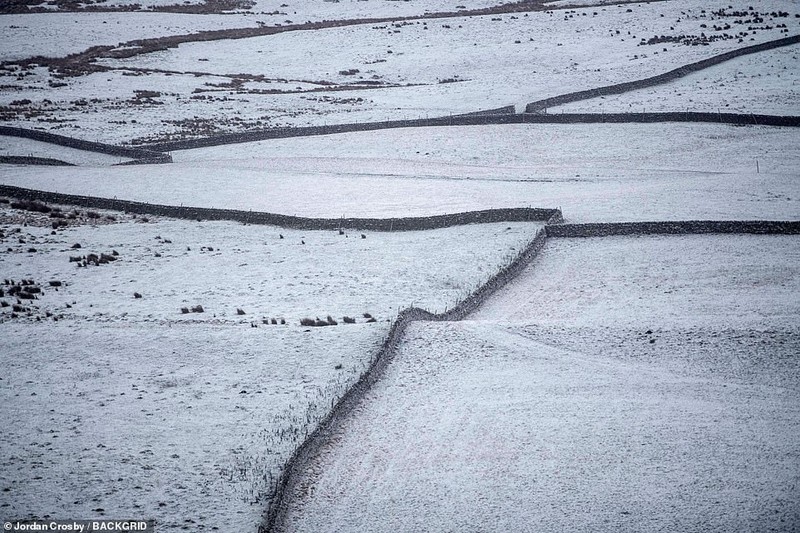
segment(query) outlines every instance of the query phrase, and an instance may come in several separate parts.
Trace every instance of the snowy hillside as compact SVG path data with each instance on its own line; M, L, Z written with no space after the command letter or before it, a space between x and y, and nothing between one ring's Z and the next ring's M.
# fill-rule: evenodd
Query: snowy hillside
M612 2L467 0L43 0L39 2L0 2L0 187L0 284L0 516L3 520L132 518L155 521L157 531L393 531L800 531L798 352L800 348L800 107L798 100L800 5L797 0ZM565 223L657 222L631 225L640 235L575 238L553 237ZM43 204L41 191L91 197ZM680 234L707 229L782 233ZM387 121L441 117L436 125ZM627 83L615 96L597 89ZM676 234L652 236L644 226Z

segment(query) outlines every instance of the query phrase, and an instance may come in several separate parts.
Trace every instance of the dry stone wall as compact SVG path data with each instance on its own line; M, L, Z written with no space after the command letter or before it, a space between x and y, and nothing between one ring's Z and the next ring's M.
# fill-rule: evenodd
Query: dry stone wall
M551 107L602 96L619 94L670 82L699 71L738 57L800 43L800 35L784 38L737 49L686 65L659 75L643 79L560 95L530 103L526 107L526 113L536 113Z
M0 126L0 135L19 137L91 152L99 153L132 159L133 161L124 164L170 163L173 159L167 154L161 153L146 149L121 147L107 144L78 139L37 130L5 126Z
M41 191L0 184L0 195L29 200L60 204L74 205L86 208L114 210L192 220L227 220L253 224L272 225L298 229L327 230L346 229L380 231L412 231L444 228L468 224L518 221L539 221L549 223L556 223L562 220L561 212L557 209L525 208L494 209L423 217L406 217L385 219L367 218L341 218L335 219L299 217L273 213L220 209L162 205L114 199L74 195L45 191Z

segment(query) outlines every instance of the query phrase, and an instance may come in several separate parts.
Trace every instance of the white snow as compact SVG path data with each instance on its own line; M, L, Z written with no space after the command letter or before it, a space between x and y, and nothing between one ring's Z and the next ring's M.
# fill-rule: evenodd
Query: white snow
M493 0L423 0L397 2L378 0L347 0L336 2L313 0L292 0L290 7L281 7L286 1L258 1L252 10L238 10L232 13L218 14L202 14L155 12L66 12L1 15L0 20L0 33L4 36L0 51L0 61L19 60L36 56L59 57L80 52L97 45L115 46L135 40L196 33L202 31L268 26L287 25L287 19L299 24L308 21L341 20L422 15L426 12L457 11L456 6L462 5L471 9L497 5ZM122 6L137 3L147 10L152 6L190 3L155 0L112 0L103 3L107 7Z
M4 15L0 16L0 31L4 38L0 50L0 61L19 60L37 56L59 57L82 52L93 46L115 46L129 41L180 34L191 34L199 31L258 26L255 18L233 15L205 15L125 12L121 13L84 13L47 13Z
M639 46L640 40L655 35L697 35L710 31L700 25L711 23L710 11L730 5L691 0L583 8L575 10L443 19L405 23L364 24L307 31L291 31L270 36L186 43L172 49L121 59L107 59L99 62L115 70L56 80L41 68L21 78L9 71L0 103L7 106L11 100L29 99L41 117L57 118L60 123L35 121L24 114L12 114L7 120L9 124L41 128L63 128L65 124L80 138L103 138L110 142L145 142L174 137L289 125L310 125L449 115L510 105L522 108L526 103L564 93L648 77L731 49L788 36L777 28L758 31L740 44L735 38L698 47L672 43L655 46ZM132 83L138 89L160 92L159 105L132 101ZM761 2L759 10L788 10L792 16L799 10L793 2ZM74 93L94 94L100 86L102 91L89 106L74 106ZM175 74L136 71L138 79L133 83L130 68L166 70ZM798 33L795 18L785 18L790 34ZM95 113L100 112L108 121L97 121ZM126 120L124 129L113 125ZM732 7L747 10L747 3Z
M797 115L800 111L800 62L798 58L800 46L795 45L740 57L691 75L671 83L651 88L577 102L551 108L550 112L633 112L692 111L786 115Z
M502 207L560 207L571 222L702 219L796 219L800 213L800 185L796 170L800 164L796 129L685 124L598 124L590 125L528 125L403 129L267 141L173 153L176 164L114 168L113 175L102 169L0 167L0 183L75 194L84 194L164 204L247 209L305 216L399 217Z
M797 529L800 463L798 389L800 246L794 236L708 235L549 240L541 256L517 279L463 323L413 323L387 371L293 489L289 531L760 531ZM158 530L255 531L266 508L269 489L294 449L369 363L399 309L414 305L437 311L453 306L517 254L541 224L508 223L403 233L306 231L223 222L181 221L81 209L81 224L54 231L51 218L0 207L0 280L34 279L45 290L36 301L12 299L5 283L0 310L0 511L14 518L155 518ZM0 118L3 124L44 129L104 143L138 143L268 127L426 117L525 103L563 93L648 77L718 53L798 33L798 0L765 0L752 7L791 14L764 24L786 26L704 46L638 44L653 35L713 35L714 9L747 10L752 2L678 0L391 24L366 24L253 38L196 43L103 64L113 70L64 77L41 67L0 69ZM115 158L0 137L0 153L65 159L82 167L0 166L0 184L164 204L265 211L313 217L406 217L505 207L561 207L568 222L704 219L798 219L800 212L798 129L665 123L649 124L525 125L403 129L267 141L174 152L175 164L107 167ZM116 46L137 39L264 25L393 16L494 5L493 0L257 0L254 8L231 14L59 13L0 16L0 61L73 54L94 46ZM797 46L730 61L663 87L565 106L563 110L726 110L796 114ZM78 267L69 257L116 251L111 263ZM299 320L332 316L339 325L301 328ZM145 8L173 0L143 0ZM204 313L181 312L201 304Z
M387 372L307 468L307 476L294 488L285 531L378 531L443 530L563 531L746 530L791 529L798 523L796 474L800 452L795 436L800 427L797 376L797 244L793 237L692 236L549 241L541 258L465 323L413 323ZM555 308L567 323L539 336L537 326ZM695 358L694 364L673 364L675 352ZM671 296L661 296L666 280L681 285ZM748 363L747 371L734 373L741 360ZM673 317L673 310L688 310L688 316Z
M132 159L89 151L66 147L45 142L19 137L0 135L0 155L46 158L54 159L75 165L105 166L123 163Z
M51 235L47 217L28 217L24 228L17 211L3 208L3 252L0 256L0 280L34 279L45 291L38 300L22 302L33 314L11 318L12 306L0 308L0 354L4 466L0 474L5 516L49 518L71 516L139 516L158 520L159 528L177 528L194 519L193 526L232 531L255 530L265 508L269 490L292 451L368 364L398 310L412 304L440 311L456 303L520 250L539 226L525 223L478 225L424 232L378 233L302 231L222 222L190 222L151 218L147 223L117 213L113 224L102 211L97 225L70 227ZM69 256L119 252L110 264L78 268ZM335 316L339 326L301 328L300 318ZM205 312L182 314L180 309L200 304ZM285 318L287 325L262 323L269 318ZM378 322L366 323L364 312L370 312ZM47 286L52 279L64 283L58 289ZM357 324L343 324L346 315L356 318ZM15 305L7 293L1 300Z

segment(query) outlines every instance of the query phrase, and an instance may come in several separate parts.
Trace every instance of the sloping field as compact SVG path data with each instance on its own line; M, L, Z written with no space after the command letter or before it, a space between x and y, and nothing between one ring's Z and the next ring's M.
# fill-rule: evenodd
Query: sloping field
M800 110L797 103L800 96L800 62L798 58L800 46L795 45L741 57L690 75L685 78L661 86L633 91L620 95L612 95L559 106L551 109L552 113L595 112L646 112L695 110L783 115L796 115Z
M0 273L0 367L0 422L3 426L0 511L8 519L146 516L164 530L220 528L231 532L256 530L286 461L332 405L365 371L399 309L413 304L440 311L457 303L520 250L539 228L539 224L505 223L400 233L305 231L222 222L183 221L82 210L63 209L63 218L52 218L0 205ZM326 327L300 326L303 318L322 320ZM54 232L50 221L70 221ZM112 258L94 263L90 255Z
M565 240L552 240L526 273L497 294L468 321L456 323L415 323L385 374L307 468L307 476L291 487L289 512L279 531L410 531L509 530L612 531L793 531L800 523L797 506L800 449L794 437L800 427L800 404L796 380L800 339L797 329L797 245L791 237L684 236ZM556 310L567 318L548 331L550 317Z

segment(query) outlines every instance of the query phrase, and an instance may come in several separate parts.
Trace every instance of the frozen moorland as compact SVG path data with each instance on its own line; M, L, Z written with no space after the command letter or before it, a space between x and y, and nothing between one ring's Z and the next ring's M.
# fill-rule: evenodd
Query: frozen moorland
M220 133L292 125L316 125L449 115L513 105L519 111L530 102L568 92L645 78L734 49L798 34L797 6L793 2L772 0L754 6L684 0L549 10L534 3L530 12L424 18L357 24L347 14L352 3L319 3L342 7L342 16L322 27L304 25L307 16L278 27L266 20L255 28L272 34L251 36L253 17L225 34L192 37L177 24L168 38L157 41L122 41L127 35L99 33L97 44L107 47L64 58L77 47L70 45L50 59L9 58L0 70L0 119L11 125L45 129L87 139L115 143L144 144ZM361 2L363 10L376 3L373 19L389 19L398 2ZM161 14L151 17L158 28L143 37L168 33L163 24L179 14ZM73 31L65 31L47 41L68 40ZM30 57L40 53L38 45L31 48ZM138 25L146 13L134 13ZM408 2L419 10L421 2ZM753 18L765 21L754 26ZM790 82L783 89L792 92ZM24 38L25 32L11 34Z
M798 369L798 236L726 235L549 239L540 257L464 322L411 324L382 376L353 409L334 417L333 440L306 440L374 360L399 311L414 305L437 312L453 307L513 259L542 227L539 223L478 224L415 232L313 231L22 203L9 197L0 214L0 518L142 518L156 521L158 530L258 531L274 498L273 490L298 446L313 443L311 461L296 463L276 529L291 531L543 531L790 531L799 529ZM325 125L442 116L510 106L517 112L542 98L655 76L717 54L800 34L800 7L795 0L752 2L673 0L645 3L589 1L505 3L486 0L186 0L108 0L89 3L49 0L0 5L0 123L110 144L142 145L299 125ZM301 216L399 218L508 207L561 208L567 223L698 220L800 220L800 140L796 127L675 122L611 124L599 122L402 128L256 141L170 152L173 164L119 166L127 159L1 135L0 185L159 204L262 211ZM543 112L717 111L798 115L796 44L743 56L657 87L550 108ZM24 158L57 159L77 166L23 166Z
M468 531L653 531L790 531L800 520L797 509L800 414L798 403L798 263L800 248L795 237L727 236L685 236L552 240L531 267L464 322L413 324L385 374L306 469L308 473L293 489L290 509L282 531Z

